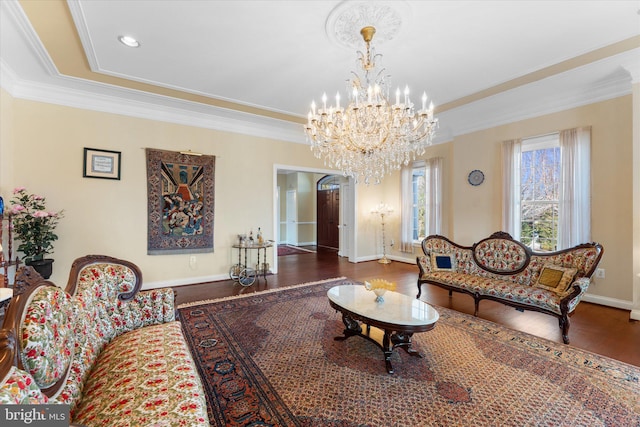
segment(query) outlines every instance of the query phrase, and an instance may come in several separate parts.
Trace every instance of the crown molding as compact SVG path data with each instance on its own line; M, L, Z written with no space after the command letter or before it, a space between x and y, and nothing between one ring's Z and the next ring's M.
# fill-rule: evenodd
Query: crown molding
M20 79L4 61L0 60L0 86L14 97L23 99L146 119L286 141L307 144L301 124L250 114L105 84L59 75L53 77L53 84ZM565 85L563 89L553 91L553 87L563 87L559 82L572 80L575 73L568 72L560 77L552 77L559 83L551 84L545 80L527 85L437 114L439 121L439 128L434 139L435 144L451 141L457 136L498 126L590 104L630 94L632 87L629 72L620 72L608 79L583 88L571 88Z
M203 128L298 143L306 143L302 125L192 102L103 84L59 75L54 80L54 84L19 79L16 75L4 62L0 62L0 72L1 86L15 98L47 103L82 109Z
M44 46L41 42L35 30L20 5L18 1L12 0L0 2L0 16L3 16L3 20L8 19L10 23L14 25L13 31L17 33L21 40L36 57L40 59L40 64L44 67L47 74L54 75L58 73L52 59ZM8 24L8 22L3 22L3 26Z
M170 97L68 76L60 74L22 9L17 1L1 1L0 6L4 25L11 25L13 34L23 46L32 63L42 67L44 72L40 72L35 78L20 77L0 55L0 86L15 98L128 116L236 133L297 143L306 143L302 125L295 123Z
M297 143L307 144L302 125L295 123L122 87L63 75L59 73L18 3L13 1L1 1L2 25L14 25L11 30L22 44L31 64L29 76L19 76L0 54L0 86L16 98L165 122L242 134ZM501 125L573 108L630 94L633 82L637 82L640 75L640 47L611 57L436 114L440 125L433 143L449 142L457 136Z
M449 110L436 114L442 127L449 130L451 136L458 136L494 127L570 109L627 95L632 94L632 74L629 70L634 68L632 64L635 59L640 57L640 48L562 73ZM620 67L620 63L629 64L627 68ZM606 78L595 77L604 74Z
M97 71L101 71L100 68L91 39L82 7L79 1L75 0L67 0L67 5L76 27L77 32L85 53L87 61L91 70L95 72Z

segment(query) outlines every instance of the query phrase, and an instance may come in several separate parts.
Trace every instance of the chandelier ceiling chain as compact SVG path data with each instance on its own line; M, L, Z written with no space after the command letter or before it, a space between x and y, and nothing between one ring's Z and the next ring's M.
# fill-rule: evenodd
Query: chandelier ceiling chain
M371 43L376 28L367 25L360 32L366 44L366 53L358 52L358 61L363 73L351 72L355 76L348 83L347 93L348 99L344 109L340 103L340 93L336 93L336 105L328 107L326 92L322 97L322 104L318 106L312 102L305 131L315 157L324 159L325 165L342 170L345 176L352 176L358 182L379 184L385 175L406 165L418 155L424 154L426 146L431 145L438 121L433 115L434 109L432 102L427 109L427 95L423 94L421 108L416 111L410 99L408 85L404 90L402 98L399 87L395 93L395 103L391 104L383 67L380 70L376 62L382 55L376 54Z

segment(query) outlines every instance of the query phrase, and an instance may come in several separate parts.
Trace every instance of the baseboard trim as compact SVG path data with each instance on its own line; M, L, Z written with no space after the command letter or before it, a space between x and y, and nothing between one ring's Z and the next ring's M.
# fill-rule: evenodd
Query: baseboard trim
M355 261L356 261L356 263L362 262L373 261L377 260L381 258L381 256L373 255L369 256L363 257L357 257Z
M214 275L197 277L193 277L182 279L177 279L166 281L160 281L143 283L141 290L147 290L170 287L176 287L216 281L229 280L230 278L228 274L220 274L218 275Z
M612 307L631 311L633 308L633 302L631 301L624 300L595 295L594 295L588 293L583 296L582 301ZM640 315L640 312L637 313Z
M408 259L403 257L391 255L387 255L387 258L393 261L401 262L409 264L415 264L415 258L411 259ZM356 263L370 261L374 261L378 260L382 258L382 255L373 255L364 257L359 257L356 259ZM416 270L417 274L418 270Z
M640 322L640 310L631 310L630 317L630 319L635 320L639 320Z

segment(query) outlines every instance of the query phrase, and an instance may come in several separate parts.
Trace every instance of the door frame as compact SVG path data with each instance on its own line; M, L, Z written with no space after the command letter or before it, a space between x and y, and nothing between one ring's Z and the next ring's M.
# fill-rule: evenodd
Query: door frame
M355 248L356 234L356 228L355 201L355 184L351 178L347 183L342 183L340 186L340 231L339 235L340 241L339 256L347 257L350 262L356 262Z
M279 230L280 223L278 214L279 206L279 198L277 176L279 171L284 171L313 173L329 175L340 175L340 172L332 169L312 168L293 165L278 164L274 164L272 182L273 180L273 210L272 214L273 218L273 230ZM356 259L356 250L355 243L357 224L357 217L355 214L357 187L350 176L348 179L350 185L348 186L350 194L348 198L351 202L352 207L350 214L348 214L341 220L352 220L353 223L343 222L352 229L348 236L347 248L350 250L348 254L342 253L342 241L340 244L339 252L348 257L351 262ZM277 251L278 241L275 241L273 249L273 264L271 270L275 275L278 271L278 260ZM341 209L344 209L341 202Z

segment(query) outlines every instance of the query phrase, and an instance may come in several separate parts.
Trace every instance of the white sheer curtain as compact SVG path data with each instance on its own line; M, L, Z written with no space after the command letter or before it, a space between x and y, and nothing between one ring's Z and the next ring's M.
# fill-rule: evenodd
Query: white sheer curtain
M442 202L442 166L443 160L439 157L427 159L425 172L426 186L426 235L441 234Z
M521 139L515 139L502 142L502 163L503 185L503 204L502 229L510 234L516 240L520 240L521 229L520 218L521 209L520 202L521 149Z
M413 253L413 228L412 224L413 206L413 188L412 181L413 165L403 166L401 173L401 204L401 234L400 251L409 253Z
M402 168L401 173L401 186L402 198L401 221L401 235L400 250L403 252L413 253L413 219L414 209L413 202L414 198L413 189L413 171L417 168L424 168L425 174L425 230L427 235L441 233L442 213L442 169L443 159L439 157L429 159L425 161L417 161L410 165Z
M568 248L583 243L588 243L591 239L590 226L591 222L590 211L590 141L591 127L586 127L560 131L560 142L562 181L561 179L559 214L559 248Z

